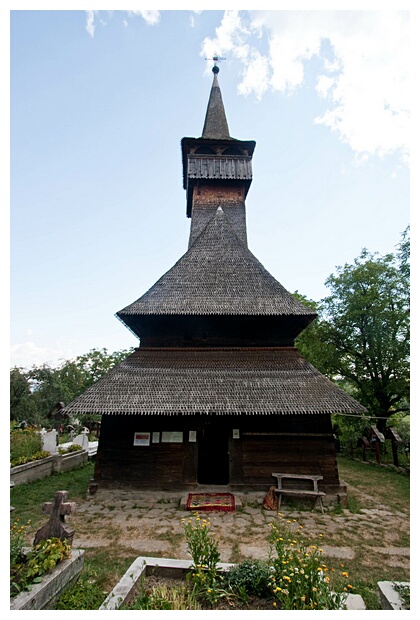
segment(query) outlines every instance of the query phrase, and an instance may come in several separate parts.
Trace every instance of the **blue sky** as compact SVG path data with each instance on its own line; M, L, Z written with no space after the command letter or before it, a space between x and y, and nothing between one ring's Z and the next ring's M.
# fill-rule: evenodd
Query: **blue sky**
M133 335L113 316L144 293L186 252L190 220L186 219L180 147L182 136L200 137L212 80L211 62L204 60L215 52L224 57L219 76L231 136L256 141L252 183L247 202L248 241L251 251L286 288L318 301L328 293L323 283L338 265L353 261L364 247L382 254L393 251L409 221L409 13L382 11L259 11L231 10L120 11L60 10L12 11L10 25L10 366L54 365L95 348L120 349L138 345Z

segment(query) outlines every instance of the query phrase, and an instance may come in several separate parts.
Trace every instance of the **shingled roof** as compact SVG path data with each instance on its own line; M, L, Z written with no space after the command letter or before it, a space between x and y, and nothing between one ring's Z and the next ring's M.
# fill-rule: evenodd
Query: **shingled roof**
M124 321L132 315L197 315L306 316L314 319L316 314L293 297L262 265L238 237L223 210L219 207L214 216L180 260L165 274L140 298L116 314Z
M214 74L213 82L211 90L203 129L202 138L219 140L222 139L230 139L229 130L224 107L220 87L218 82L217 73Z
M141 347L80 396L65 407L64 412L75 415L86 413L112 415L198 415L202 414L231 415L309 414L360 413L366 411L362 406L321 374L293 348L239 349L150 349Z

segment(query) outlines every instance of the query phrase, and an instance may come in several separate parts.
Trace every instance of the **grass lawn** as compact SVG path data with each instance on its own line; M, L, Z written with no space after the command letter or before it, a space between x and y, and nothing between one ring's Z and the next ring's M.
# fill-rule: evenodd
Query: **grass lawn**
M381 467L375 464L356 461L346 457L338 457L338 466L340 479L345 481L353 487L362 492L375 497L382 503L396 510L400 508L409 509L410 497L410 477L385 467ZM357 498L357 493L350 493L350 501Z

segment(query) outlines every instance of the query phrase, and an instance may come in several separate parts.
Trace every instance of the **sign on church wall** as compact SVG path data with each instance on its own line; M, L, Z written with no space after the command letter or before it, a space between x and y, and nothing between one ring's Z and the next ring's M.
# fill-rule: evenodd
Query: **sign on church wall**
M134 441L133 445L136 446L149 446L150 444L150 432L135 432L134 435Z
M163 431L162 434L162 440L161 438L162 443L183 443L183 433L182 431L178 432L174 431Z

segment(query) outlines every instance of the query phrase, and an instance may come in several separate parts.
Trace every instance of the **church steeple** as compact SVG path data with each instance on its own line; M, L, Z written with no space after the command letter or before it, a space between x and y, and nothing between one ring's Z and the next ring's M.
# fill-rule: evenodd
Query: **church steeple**
M206 113L202 136L198 138L183 138L182 143L184 188L187 194L187 215L191 220L189 248L214 215L217 209L221 207L241 241L247 246L245 201L252 179L252 157L256 142L233 139L230 135L218 79L219 67L215 64L212 70L214 75ZM213 57L214 62L218 61L219 57Z
M205 139L217 139L221 140L230 139L229 129L217 76L219 69L216 65L213 68L214 76L207 109L202 136Z

